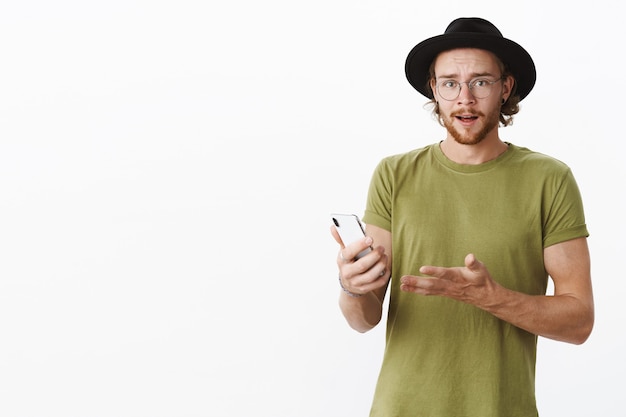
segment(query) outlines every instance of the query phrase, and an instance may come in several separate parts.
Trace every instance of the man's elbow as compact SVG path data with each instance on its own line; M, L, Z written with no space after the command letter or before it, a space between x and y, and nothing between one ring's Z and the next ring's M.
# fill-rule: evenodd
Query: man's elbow
M351 322L347 322L353 330L355 330L360 333L365 333L371 330L375 327L376 327L377 323L373 324L362 322L355 323Z
M381 320L382 316L378 315L371 317L356 316L345 315L345 319L350 327L360 333L365 333L371 330L377 326Z
M593 329L594 323L593 316L585 325L581 326L579 337L577 341L574 343L579 345L582 344L587 341L591 334Z
M592 332L594 325L594 314L593 309L591 309L584 318L578 321L576 328L572 335L572 339L568 341L573 344L580 345L586 342L590 336Z

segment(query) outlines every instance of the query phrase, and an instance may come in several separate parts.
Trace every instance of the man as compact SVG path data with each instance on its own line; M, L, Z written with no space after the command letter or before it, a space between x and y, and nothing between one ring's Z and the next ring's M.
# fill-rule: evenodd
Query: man
M444 34L430 38L415 46L406 60L406 75L411 85L432 101L433 111L448 133L443 141L420 149L382 159L373 174L364 215L367 237L355 242L342 242L334 228L330 230L341 247L337 260L341 287L340 307L349 325L362 333L378 325L388 285L390 294L385 351L370 416L487 417L529 417L538 415L535 398L535 371L537 335L574 344L584 343L592 330L594 314L587 232L579 189L569 168L557 160L501 140L498 126L510 124L520 102L533 88L536 76L533 60L520 45L503 37L494 25L481 18L461 18L451 22ZM353 257L370 244L375 250L357 261ZM548 276L554 281L554 296L546 296Z

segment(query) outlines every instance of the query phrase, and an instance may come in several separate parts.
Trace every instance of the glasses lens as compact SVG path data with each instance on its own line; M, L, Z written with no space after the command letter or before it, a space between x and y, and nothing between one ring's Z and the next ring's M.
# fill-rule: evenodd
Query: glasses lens
M456 99L459 95L460 91L460 84L456 81L452 80L448 80L442 82L438 84L439 94L446 100L452 100Z
M477 79L472 81L469 85L471 89L472 94L477 98L485 98L489 96L491 92L492 86L494 82L484 79Z

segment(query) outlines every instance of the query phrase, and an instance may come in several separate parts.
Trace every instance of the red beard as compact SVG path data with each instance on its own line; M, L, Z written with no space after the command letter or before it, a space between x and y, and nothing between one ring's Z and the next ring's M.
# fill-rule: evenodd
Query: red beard
M454 112L448 117L444 116L442 119L445 127L448 132L458 143L468 145L476 145L486 138L491 131L499 125L499 111L495 111L487 115L480 112L466 111L460 110L455 112ZM473 134L466 131L457 130L452 122L457 121L456 117L462 115L469 115L476 116L483 121L483 125L479 131Z

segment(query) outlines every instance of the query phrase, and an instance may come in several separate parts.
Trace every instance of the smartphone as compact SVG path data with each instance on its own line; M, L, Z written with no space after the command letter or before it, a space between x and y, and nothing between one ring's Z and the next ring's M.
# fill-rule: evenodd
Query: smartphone
M358 240L365 236L365 231L361 222L358 216L353 214L347 214L331 213L331 219L341 238L344 245L350 244L357 240ZM370 247L360 252L354 259L358 259L371 252L372 248Z

